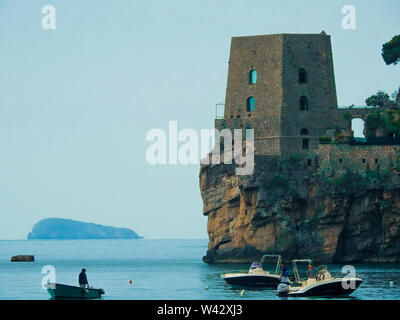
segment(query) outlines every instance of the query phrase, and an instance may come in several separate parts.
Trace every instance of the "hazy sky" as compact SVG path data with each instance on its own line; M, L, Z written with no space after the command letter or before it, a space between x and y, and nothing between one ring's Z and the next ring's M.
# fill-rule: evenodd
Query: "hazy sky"
M178 120L178 128L212 128L215 114L215 103L224 101L231 36L279 33L319 33L324 30L331 35L339 105L363 105L366 97L381 89L391 94L400 86L400 66L386 66L380 55L382 44L400 32L400 0L361 1L319 0L297 1L206 0L196 1L184 0L114 1L98 0L0 0L0 239L24 239L36 221L48 217L62 217L116 226L130 227L146 238L205 238L207 221L202 215L202 202L198 185L199 165L149 165L146 161L146 149L151 144L144 139L151 128L167 128L169 120ZM41 8L48 3L56 8L56 30L43 30ZM356 30L343 30L341 8L348 3L356 8Z

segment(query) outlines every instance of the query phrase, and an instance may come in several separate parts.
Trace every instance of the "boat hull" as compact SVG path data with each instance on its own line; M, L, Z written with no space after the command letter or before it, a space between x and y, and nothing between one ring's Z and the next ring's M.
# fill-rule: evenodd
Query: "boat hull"
M226 275L222 278L230 285L234 288L275 288L279 283L279 277L275 276L261 275L249 275L243 274L245 275L238 275L232 276Z
M288 293L278 294L282 296L297 297L332 297L347 296L354 292L361 284L363 281L360 279L354 279L354 286L345 289L342 283L342 279L336 279L336 280L323 283L320 282L313 286L307 287L298 291L291 291L290 289Z
M52 299L95 299L100 298L103 293L104 295L104 289L84 288L55 283L47 284L46 288Z

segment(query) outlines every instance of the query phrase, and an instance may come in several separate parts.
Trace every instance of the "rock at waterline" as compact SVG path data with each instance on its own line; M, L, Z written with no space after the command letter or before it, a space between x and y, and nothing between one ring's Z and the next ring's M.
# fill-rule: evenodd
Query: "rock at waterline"
M28 240L35 239L138 239L142 238L132 230L127 228L119 228L91 223L82 222L70 219L54 218L48 218L39 221L33 226L32 230L28 235Z
M32 255L19 255L11 257L11 262L34 262L34 256Z

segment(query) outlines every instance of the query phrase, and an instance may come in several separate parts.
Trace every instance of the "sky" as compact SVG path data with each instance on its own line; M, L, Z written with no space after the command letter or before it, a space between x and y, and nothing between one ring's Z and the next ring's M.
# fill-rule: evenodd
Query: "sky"
M396 0L336 0L281 1L251 0L154 0L144 1L122 0L0 0L0 239L25 239L34 224L41 219L51 217L67 218L132 229L145 238L207 238L207 218L202 215L202 203L199 186L199 164L184 165L180 164L151 165L146 160L146 151L151 143L145 140L148 131L154 128L167 130L169 121L177 121L179 130L186 128L213 128L216 103L224 101L231 37L280 33L319 33L324 30L331 35L339 106L363 105L366 98L381 89L392 94L400 85L400 66L386 66L380 55L382 45L400 32L400 2ZM42 8L51 4L56 10L56 30L42 29ZM343 5L353 5L356 10L356 29L342 29Z

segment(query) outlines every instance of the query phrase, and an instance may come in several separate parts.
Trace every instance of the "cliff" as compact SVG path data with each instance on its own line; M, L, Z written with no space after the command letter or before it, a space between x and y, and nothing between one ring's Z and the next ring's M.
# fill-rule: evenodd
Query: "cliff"
M377 165L374 169L357 170L349 166L340 167L329 164L309 166L301 160L294 157L283 160L277 156L255 156L255 172L250 176L235 176L234 165L203 165L200 172L200 188L204 205L203 214L208 216L209 245L207 253L203 260L208 263L241 262L247 263L260 258L266 252L282 254L284 259L301 258L310 258L318 262L400 262L400 167L398 162L392 162L384 168Z
M48 218L40 221L35 224L32 230L28 235L27 239L137 239L142 238L133 231L127 228L118 228L91 223L82 222L68 219L52 218Z

